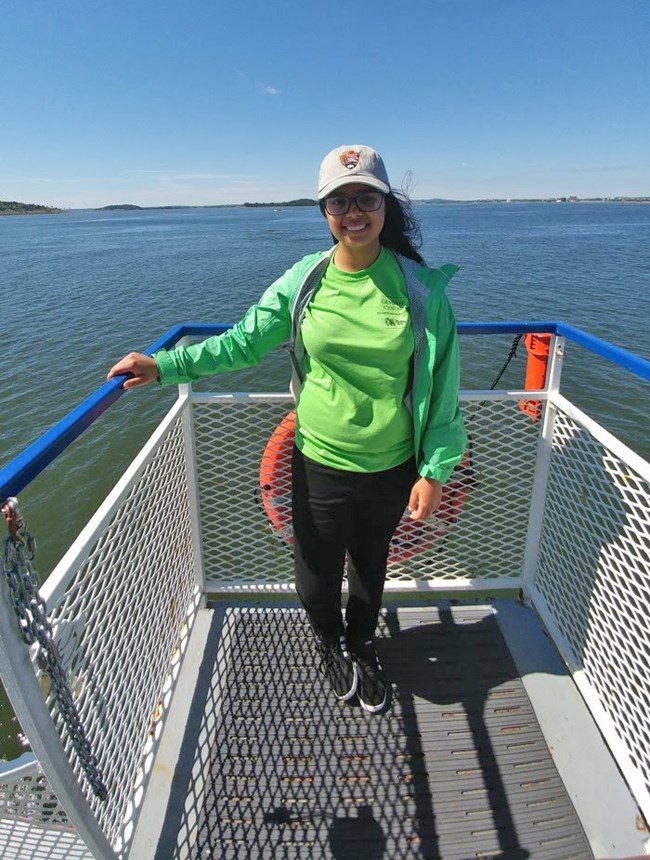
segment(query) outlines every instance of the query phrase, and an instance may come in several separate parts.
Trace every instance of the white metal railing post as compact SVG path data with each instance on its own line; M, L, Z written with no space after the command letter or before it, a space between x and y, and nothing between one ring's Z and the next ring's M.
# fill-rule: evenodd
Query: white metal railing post
M201 517L196 450L194 415L191 384L179 384L179 397L186 402L182 415L182 424L187 480L188 484L187 488L189 504L195 576L201 595L202 605L205 605L205 574L202 538ZM187 342L187 338L183 338L178 343L183 344Z
M0 585L0 673L8 696L23 731L29 739L30 744L52 789L74 827L94 858L98 860L114 860L117 856L97 820L81 788L50 715L31 662L29 649L22 639L18 629L17 621L4 585Z
M202 596L202 602L205 598L205 575L201 531L201 519L196 452L194 418L191 385L179 385L179 395L186 400L186 405L182 415L182 424L186 465L188 499L189 503L193 554L196 580Z
M543 521L547 486L550 468L556 408L548 399L544 407L542 429L539 438L530 507L523 566L523 583L522 596L525 601L536 575ZM545 389L549 394L559 392L562 368L565 351L565 338L553 335L551 344Z

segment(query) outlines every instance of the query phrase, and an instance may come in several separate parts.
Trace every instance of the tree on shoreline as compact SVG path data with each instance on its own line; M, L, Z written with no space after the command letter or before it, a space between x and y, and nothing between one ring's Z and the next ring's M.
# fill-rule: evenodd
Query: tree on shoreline
M52 207L39 204L31 204L14 201L0 201L0 214L38 214L59 213L65 210L56 207Z

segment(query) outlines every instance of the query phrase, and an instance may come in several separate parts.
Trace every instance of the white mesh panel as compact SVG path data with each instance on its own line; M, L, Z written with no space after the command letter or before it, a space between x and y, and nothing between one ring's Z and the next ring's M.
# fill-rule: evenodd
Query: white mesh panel
M450 483L452 495L439 516L423 527L410 523L398 530L391 550L387 588L407 588L420 581L446 588L469 581L488 584L496 578L517 577L521 574L539 426L519 410L517 399L464 403L471 445L462 469ZM290 544L283 539L290 519L289 462L285 460L286 480L279 482L277 496L266 498L260 483L260 460L274 429L292 407L290 400L283 402L243 399L195 403L196 440L206 577L221 589L288 588L293 583ZM275 528L264 506L274 505Z
M197 469L199 488L205 574L207 579L217 579L225 586L262 586L272 584L290 584L292 580L292 564L289 546L277 536L263 508L259 480L260 458L274 428L293 407L289 397L285 402L249 400L240 400L222 405L218 402L194 404Z
M77 835L44 776L35 772L32 776L22 776L15 780L0 783L0 843L2 860L26 860L33 857L42 860L91 860L91 855Z
M557 413L536 584L569 647L568 662L585 675L625 745L635 767L650 792L650 631L647 608L650 604L650 484L562 411Z
M52 614L57 634L57 643L70 678L82 722L108 788L108 800L103 804L92 794L59 714L54 717L79 779L102 828L119 853L131 837L135 810L141 799L144 778L151 766L151 750L162 728L162 717L166 709L198 600L191 541L190 514L181 422L177 420L100 538ZM47 693L47 678L40 678ZM52 711L52 696L47 700Z
M540 423L535 423L519 409L517 399L461 403L469 439L467 466L451 479L445 490L458 485L456 506L460 511L457 517L446 515L445 510L431 524L432 533L419 541L415 548L428 547L406 561L389 564L387 588L400 588L421 580L446 589L464 581L489 587L494 579L511 577L515 587L522 570Z

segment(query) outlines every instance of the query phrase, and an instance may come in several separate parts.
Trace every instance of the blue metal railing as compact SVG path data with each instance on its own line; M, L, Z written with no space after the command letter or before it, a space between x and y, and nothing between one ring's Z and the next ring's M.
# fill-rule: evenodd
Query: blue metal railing
M549 333L564 337L598 355L620 366L645 380L650 382L650 361L643 358L631 352L615 346L572 325L559 321L515 322L497 323L491 322L459 323L457 327L460 334L468 334Z
M66 448L91 425L124 393L121 387L125 377L118 377L105 383L0 470L0 504L9 497L17 495L37 476ZM516 321L512 322L478 322L457 324L460 335L537 333L545 332L562 336L650 382L650 361L618 347L566 323L555 321ZM233 324L187 323L174 326L145 350L145 354L150 355L162 348L171 348L184 337L204 337L223 333Z

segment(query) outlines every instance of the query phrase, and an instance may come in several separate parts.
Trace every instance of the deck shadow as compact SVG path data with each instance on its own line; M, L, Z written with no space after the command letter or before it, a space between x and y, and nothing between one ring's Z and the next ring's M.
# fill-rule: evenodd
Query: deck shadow
M334 701L322 682L304 613L295 609L226 609L211 634L156 858L335 858L341 860L416 858L465 860L469 857L534 858L588 858L592 856L548 754L531 711L521 718L527 699L490 610L469 606L470 617L446 607L385 613L378 647L396 688L391 713L378 717ZM521 796L521 782L528 784L525 803ZM535 845L528 836L537 828Z

